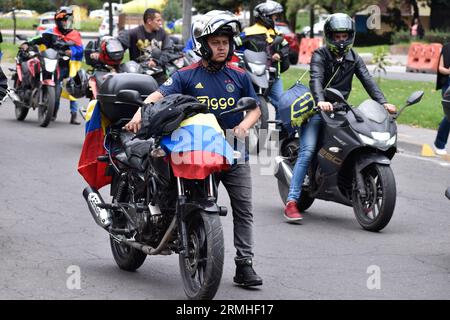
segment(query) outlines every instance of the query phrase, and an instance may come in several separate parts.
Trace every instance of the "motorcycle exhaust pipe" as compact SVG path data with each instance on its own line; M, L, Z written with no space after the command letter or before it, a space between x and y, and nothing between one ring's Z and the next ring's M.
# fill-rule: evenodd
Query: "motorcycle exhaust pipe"
M289 187L291 182L293 173L293 169L286 159L285 158L280 156L276 156L275 158L276 166L275 164L274 176L285 185Z
M111 223L111 218L110 214L107 209L101 208L100 209L99 205L106 205L98 191L95 188L87 187L83 191L83 195L87 203L89 209L95 221L98 225L104 229L107 229Z

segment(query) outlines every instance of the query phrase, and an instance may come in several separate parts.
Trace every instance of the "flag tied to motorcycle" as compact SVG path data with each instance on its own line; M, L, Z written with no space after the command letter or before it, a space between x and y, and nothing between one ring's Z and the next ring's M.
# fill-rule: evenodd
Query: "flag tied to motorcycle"
M78 171L90 186L99 189L102 187L111 183L111 176L106 176L105 173L107 167L107 163L99 162L97 159L98 156L105 155L106 151L104 147L104 139L109 122L101 113L99 103L95 100L91 100L88 106L86 116L85 139L83 145L78 165Z
M161 147L170 155L170 160L174 176L189 179L205 179L209 174L219 171L228 170L233 162L233 149L226 140L222 130L215 116L210 113L199 113L181 122L179 127L169 135L164 136L160 143Z

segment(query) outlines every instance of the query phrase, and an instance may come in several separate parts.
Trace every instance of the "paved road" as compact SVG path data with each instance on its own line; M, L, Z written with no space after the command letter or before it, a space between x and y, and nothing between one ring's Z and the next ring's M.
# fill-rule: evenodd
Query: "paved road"
M281 215L282 206L275 181L267 165L253 165L255 228L255 268L264 280L264 286L254 290L245 290L232 285L234 272L231 216L222 217L226 244L224 273L216 299L445 299L450 299L450 203L443 195L445 189L450 183L450 168L434 160L423 161L417 155L404 153L396 155L393 166L397 182L398 197L395 214L386 229L379 233L371 233L361 229L355 219L351 208L318 200L308 212L302 225L286 224ZM117 268L111 254L107 235L93 221L81 194L85 184L76 171L77 163L83 140L83 127L69 125L68 103L64 101L58 119L47 128L40 128L37 123L37 113L31 111L25 122L19 122L14 119L13 107L9 102L0 108L0 177L0 249L0 299L185 299L176 255L150 257L136 273L127 273ZM221 187L219 203L228 206L228 197ZM79 290L72 273L81 273ZM372 282L374 275L380 275L379 282ZM368 289L368 287L380 285L379 289Z

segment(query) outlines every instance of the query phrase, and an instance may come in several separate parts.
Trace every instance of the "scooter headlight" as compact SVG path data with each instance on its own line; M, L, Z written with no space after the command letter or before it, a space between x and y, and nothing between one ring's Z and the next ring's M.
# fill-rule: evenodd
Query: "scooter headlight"
M44 58L44 66L46 71L50 72L54 72L56 69L57 64L58 60L54 59L52 59Z
M256 75L256 76L260 76L264 74L266 69L266 66L261 64L257 64L251 63L249 61L248 65L252 73Z

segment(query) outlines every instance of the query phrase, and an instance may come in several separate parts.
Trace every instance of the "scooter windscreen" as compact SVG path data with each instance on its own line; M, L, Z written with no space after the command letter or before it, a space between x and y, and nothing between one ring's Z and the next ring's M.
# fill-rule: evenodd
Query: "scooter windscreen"
M377 102L373 100L368 99L363 102L358 108L358 110L364 114L367 119L374 121L378 123L382 123L387 119L388 115L384 107Z

